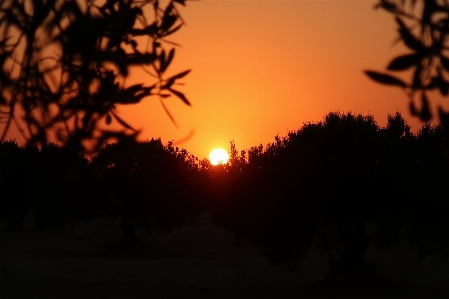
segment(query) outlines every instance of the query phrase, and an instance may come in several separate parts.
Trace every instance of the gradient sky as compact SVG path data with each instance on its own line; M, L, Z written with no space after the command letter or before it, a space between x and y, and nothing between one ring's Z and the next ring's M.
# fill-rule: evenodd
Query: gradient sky
M169 39L182 45L177 51L170 70L174 74L189 68L193 71L183 80L186 85L180 88L192 103L192 107L186 106L176 98L167 99L166 103L180 127L173 126L156 97L147 99L137 106L120 107L120 114L134 126L143 130L140 139L144 140L160 136L165 144L169 140L180 141L194 131L193 136L187 141L177 144L201 159L206 158L211 150L218 147L229 149L229 141L234 140L239 150L274 141L274 135L285 136L289 130L299 129L304 122L321 120L326 113L334 111L372 114L380 125L385 125L387 114L400 111L415 131L420 125L419 121L409 115L407 98L400 89L380 85L371 81L363 73L364 69L384 70L390 60L397 54L404 54L406 50L400 43L395 45L396 27L393 17L380 10L373 10L375 0L205 0L188 2L186 7L180 7L180 11L187 25ZM145 73L132 78L136 80L145 80Z

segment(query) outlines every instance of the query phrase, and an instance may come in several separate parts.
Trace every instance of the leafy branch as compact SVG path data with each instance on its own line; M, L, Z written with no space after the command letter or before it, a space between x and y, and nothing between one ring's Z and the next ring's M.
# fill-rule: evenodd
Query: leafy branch
M399 36L398 38L410 51L391 60L387 67L389 72L411 72L411 79L407 83L395 75L388 73L366 70L366 75L377 83L399 87L403 89L409 97L411 114L426 122L433 118L430 107L428 94L433 90L446 97L449 95L449 0L380 0L375 7L383 10L393 15L395 19ZM445 129L449 131L449 113L445 111L439 105L438 110L440 122ZM421 105L416 105L418 100Z
M47 144L55 135L58 142L75 147L79 150L85 149L85 144L94 142L93 150L97 149L108 139L135 138L138 131L117 115L116 105L136 104L151 96L161 96L165 90L180 99L184 104L191 105L184 94L171 87L190 71L185 71L164 80L165 74L174 59L176 43L166 40L185 24L176 6L185 4L185 0L105 0L66 1L62 0L35 0L29 1L13 0L0 3L0 122L4 123L0 138L3 142L11 122L15 122L30 144ZM148 74L147 67L153 67L153 82L144 82L131 85L125 83L132 67L142 67ZM103 129L113 121L119 126L119 130Z

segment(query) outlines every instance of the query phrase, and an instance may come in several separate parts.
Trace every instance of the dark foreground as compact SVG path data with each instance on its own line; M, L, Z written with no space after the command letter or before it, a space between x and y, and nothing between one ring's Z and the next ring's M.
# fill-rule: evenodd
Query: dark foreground
M148 237L142 233L141 238L148 245L116 246L121 234L113 222L106 224L100 221L75 227L71 234L64 232L33 232L0 234L1 278L0 298L4 299L13 298L81 298L91 299L148 298L449 298L449 283L448 262L429 260L421 264L406 254L389 255L372 248L365 258L366 262L376 262L373 271L361 271L357 273L331 273L325 258L313 251L303 264L299 272L291 272L283 266L272 267L256 248L247 244L240 250L233 249L233 236L212 225L205 216L194 224L165 236Z

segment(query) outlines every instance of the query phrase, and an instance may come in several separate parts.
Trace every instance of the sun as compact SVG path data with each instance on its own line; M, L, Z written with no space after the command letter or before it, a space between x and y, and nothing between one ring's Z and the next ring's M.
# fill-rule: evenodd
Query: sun
M229 158L229 156L227 152L225 150L221 149L216 149L212 150L209 156L209 159L212 165L225 164L226 164Z

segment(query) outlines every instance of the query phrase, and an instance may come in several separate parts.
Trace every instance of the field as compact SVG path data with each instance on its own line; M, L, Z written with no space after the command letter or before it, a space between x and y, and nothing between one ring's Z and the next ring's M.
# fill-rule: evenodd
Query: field
M314 249L304 261L299 271L291 272L284 266L273 267L254 245L246 243L239 249L235 248L233 235L212 224L208 214L204 214L190 224L167 235L150 236L138 230L139 238L147 244L123 247L117 245L121 235L118 222L112 219L95 219L88 223L77 222L71 230L38 232L25 222L25 233L0 233L1 299L20 298L87 298L98 299L133 298L449 298L449 261L429 258L420 263L413 252L404 250L404 245L399 244L389 252L371 245L364 260L383 276L378 276L371 272L352 275L327 276L330 270L326 259Z

